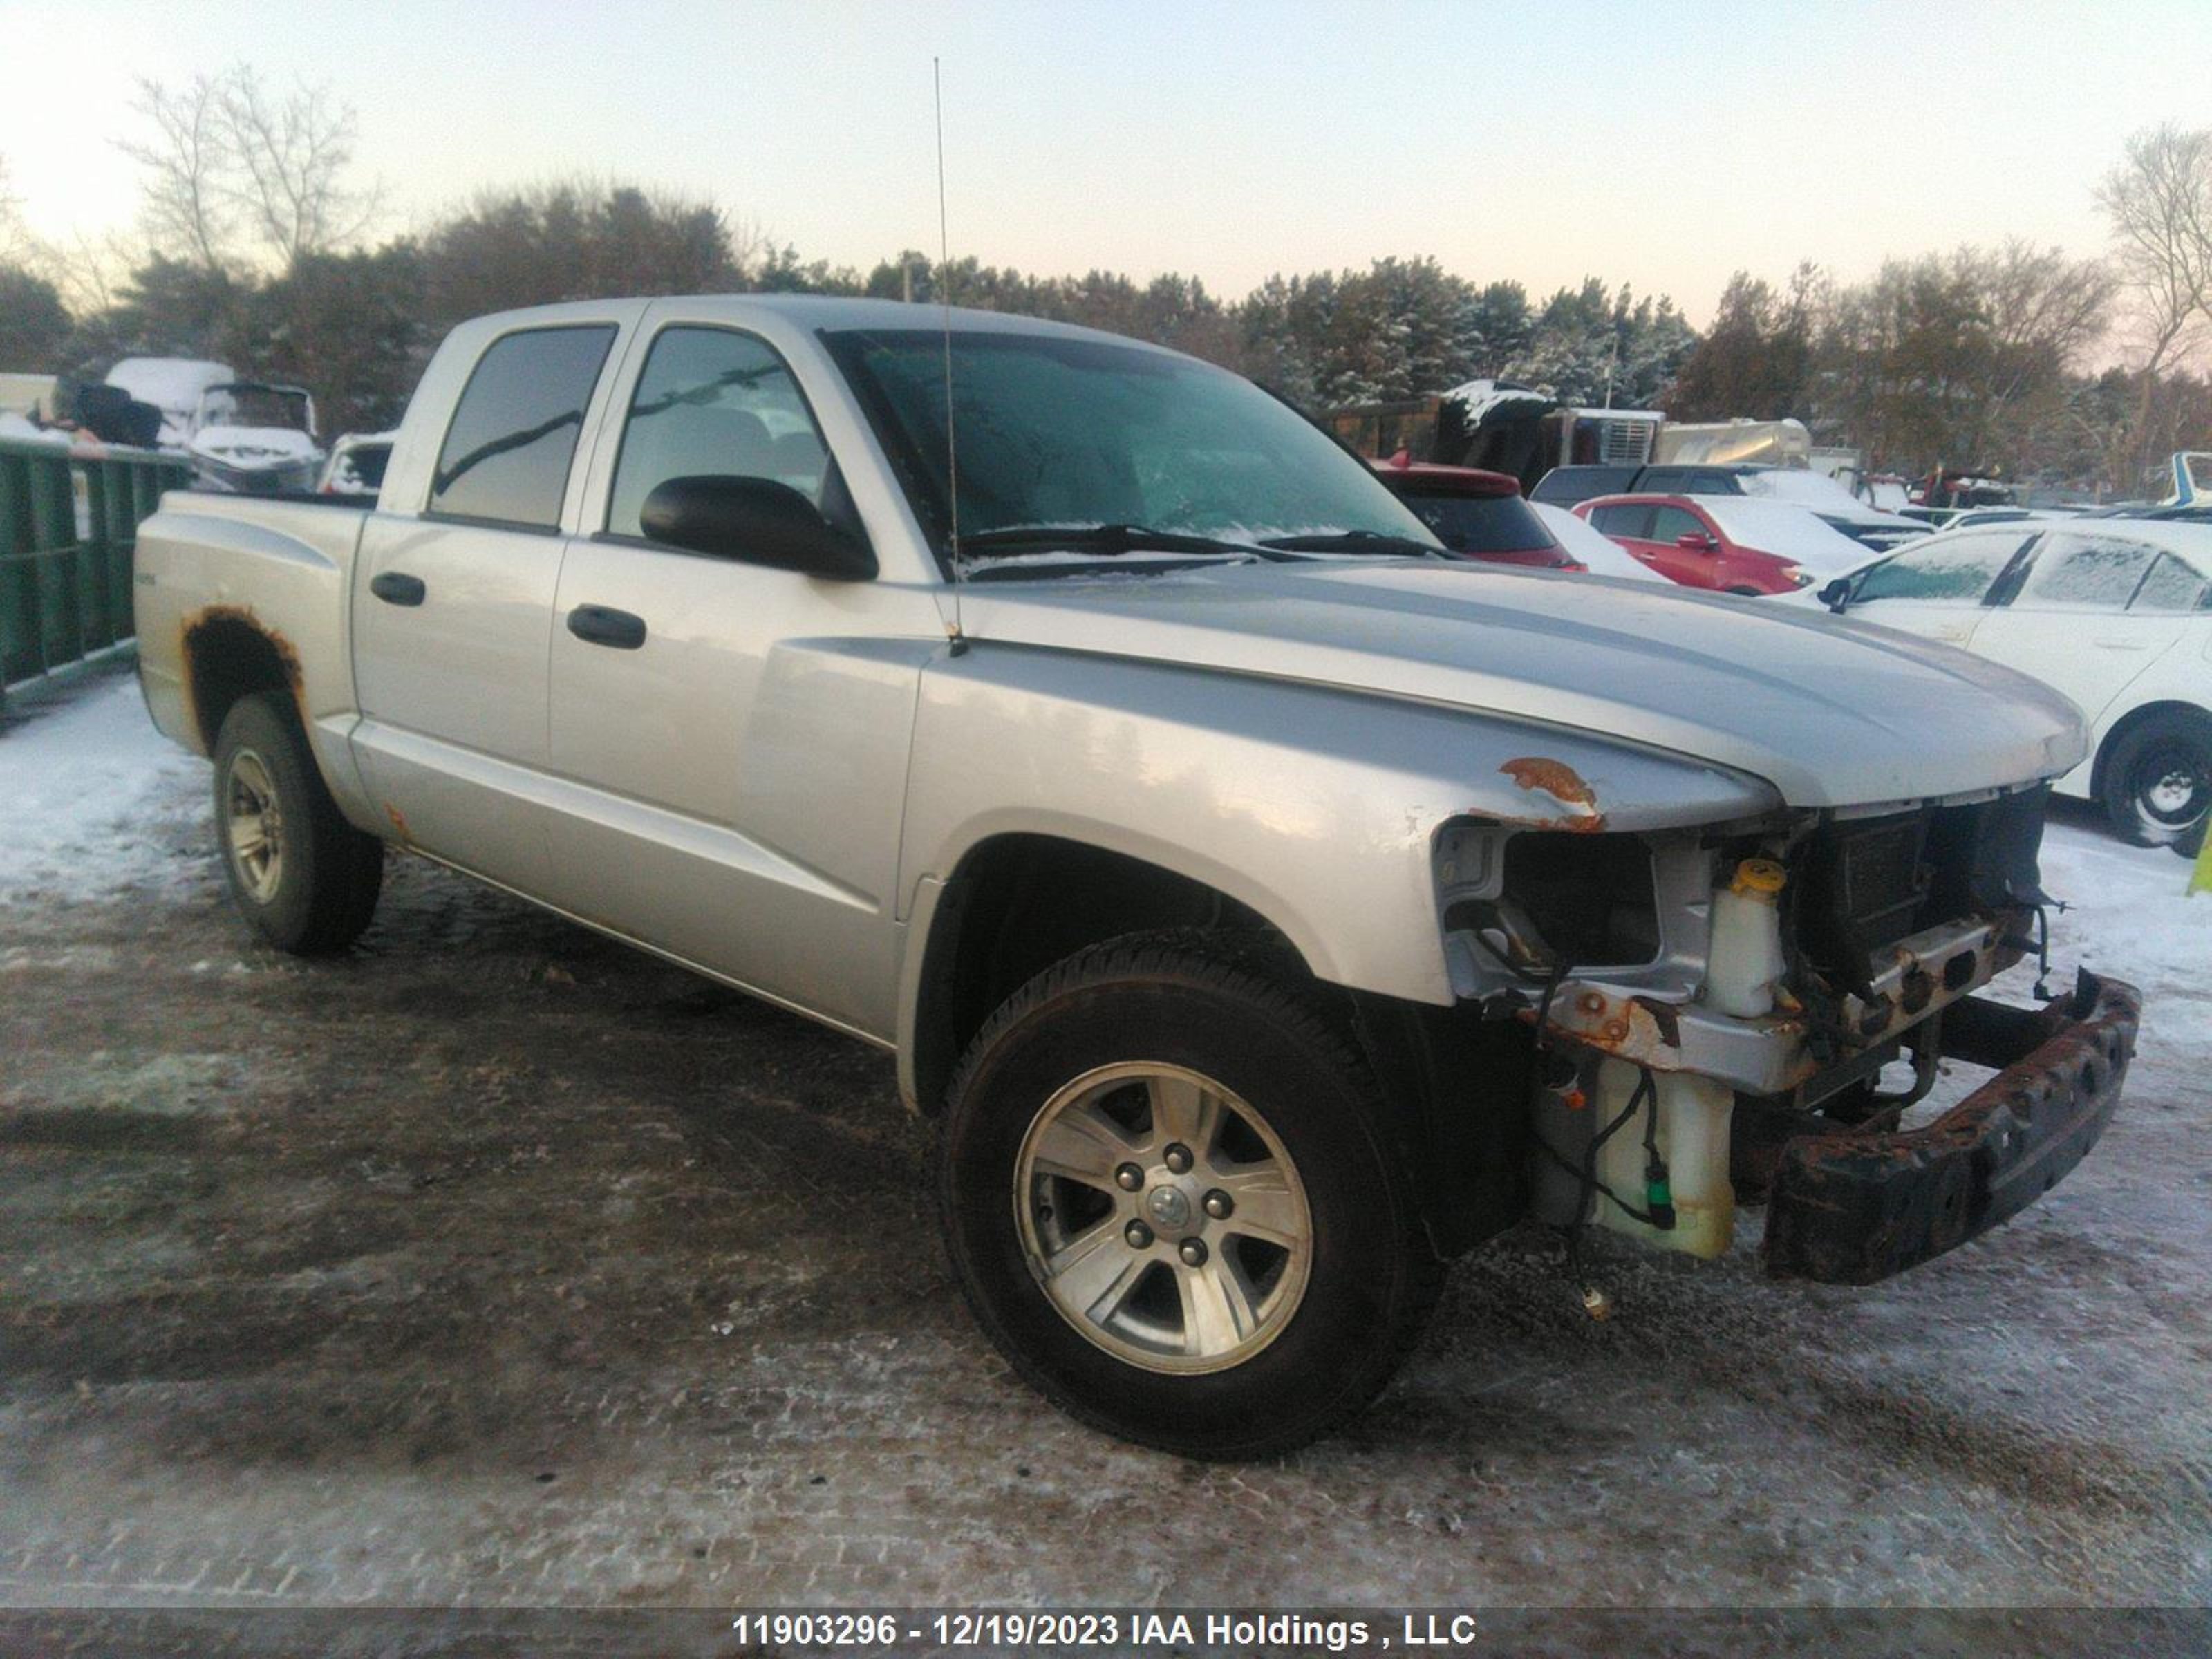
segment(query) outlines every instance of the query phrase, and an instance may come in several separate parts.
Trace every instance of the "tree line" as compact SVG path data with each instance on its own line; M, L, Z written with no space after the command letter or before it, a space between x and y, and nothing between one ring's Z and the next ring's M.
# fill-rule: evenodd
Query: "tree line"
M372 239L380 204L355 169L356 112L320 90L276 92L245 66L179 86L143 83L120 146L142 173L142 214L135 242L56 249L24 231L0 161L0 368L97 374L126 354L213 357L249 374L307 386L331 432L392 425L439 337L462 319L510 307L622 295L763 291L855 295L1022 312L1153 340L1242 371L1305 409L1428 396L1480 376L1520 381L1567 402L1662 408L1675 420L1798 417L1822 441L1863 449L1874 465L1917 474L1938 465L2131 489L2145 465L2173 448L2212 447L2212 131L2161 128L2136 137L2099 192L2114 240L2109 257L2091 260L2019 242L1892 260L1866 281L1848 283L1806 264L1778 285L1739 271L1700 334L1666 296L1636 295L1595 277L1538 299L1516 281L1472 282L1426 258L1381 258L1364 268L1273 276L1241 299L1216 295L1196 276L1042 276L904 250L863 269L804 258L711 204L629 183L578 179L489 191L410 232Z

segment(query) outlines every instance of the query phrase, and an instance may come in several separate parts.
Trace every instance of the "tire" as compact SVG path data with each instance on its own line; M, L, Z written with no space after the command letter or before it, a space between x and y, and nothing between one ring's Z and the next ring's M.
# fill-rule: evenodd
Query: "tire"
M325 954L347 947L369 925L380 892L384 844L350 825L337 809L316 766L289 696L272 692L244 696L233 706L222 723L215 750L214 801L217 843L234 901L243 915L270 945L298 955Z
M1425 1328L1445 1274L1418 1218L1408 1159L1389 1132L1388 1111L1363 1061L1313 999L1224 946L1188 934L1136 935L1074 955L1030 982L989 1019L956 1071L938 1152L940 1215L955 1273L979 1321L1024 1379L1073 1417L1125 1439L1196 1458L1232 1460L1276 1455L1328 1432L1362 1410L1395 1375ZM1139 1221L1152 1229L1148 1243L1127 1233Z
M2136 724L2112 744L2105 763L2100 794L2108 820L2117 835L2136 845L2167 845L2188 857L2202 846L2208 817L2212 817L2212 718L2179 713L2160 713Z

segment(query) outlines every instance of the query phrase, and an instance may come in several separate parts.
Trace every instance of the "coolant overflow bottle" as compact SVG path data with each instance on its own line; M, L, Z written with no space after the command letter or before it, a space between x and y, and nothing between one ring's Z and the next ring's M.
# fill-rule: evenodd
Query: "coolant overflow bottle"
M1787 970L1780 936L1778 899L1787 880L1783 866L1770 860L1753 858L1740 861L1729 884L1715 890L1711 915L1711 945L1704 1001L1720 1012L1741 1018L1761 1016L1774 1007L1774 984Z

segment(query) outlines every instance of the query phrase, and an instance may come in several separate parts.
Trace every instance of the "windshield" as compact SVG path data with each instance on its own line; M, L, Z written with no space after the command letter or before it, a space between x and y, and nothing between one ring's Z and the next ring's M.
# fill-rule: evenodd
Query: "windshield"
M222 424L253 428L308 430L310 423L307 395L297 389L249 383L234 383L210 389L205 399L205 424Z
M1374 551L1401 553L1434 547L1434 540L1362 464L1287 407L1239 377L1206 364L1142 348L1068 336L955 331L951 338L962 543L1036 528L1125 527L1235 543L1348 536L1328 550L1358 554L1361 538L1382 538ZM944 332L916 330L829 332L823 337L860 395L915 510L942 556L948 542Z

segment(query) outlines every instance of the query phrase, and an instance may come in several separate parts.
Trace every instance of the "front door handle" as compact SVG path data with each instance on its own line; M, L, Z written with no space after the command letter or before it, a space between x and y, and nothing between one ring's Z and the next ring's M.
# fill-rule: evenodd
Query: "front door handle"
M581 605L570 611L566 622L571 634L587 642L620 649L638 649L645 643L647 634L646 621L632 613L597 605Z
M380 599L392 605L412 607L422 605L427 594L427 586L423 580L415 576L395 571L384 571L373 577L369 585L371 593Z

